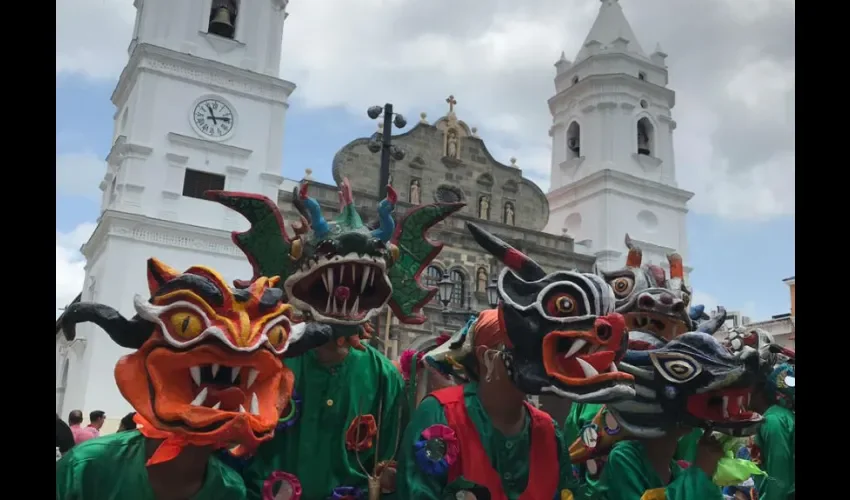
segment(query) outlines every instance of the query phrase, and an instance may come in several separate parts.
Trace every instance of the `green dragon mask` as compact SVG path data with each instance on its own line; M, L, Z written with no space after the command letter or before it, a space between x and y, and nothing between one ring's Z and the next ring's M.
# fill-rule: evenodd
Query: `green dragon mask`
M313 320L323 323L352 326L365 323L388 304L401 323L420 324L427 318L419 311L437 292L436 288L422 286L418 277L443 247L442 243L430 241L425 234L429 228L463 207L463 203L425 205L412 209L397 225L392 215L397 199L397 193L388 185L387 196L378 206L379 222L374 229L364 224L355 207L348 178L340 186L340 215L333 221L326 220L317 201L307 195L308 184L304 182L295 189L293 204L301 215L301 220L292 224L294 238L287 233L282 215L275 203L263 195L208 190L205 196L238 212L251 223L249 231L233 233L233 241L246 255L253 267L254 278L261 276L278 276L290 304L311 316ZM237 280L236 287L250 283Z

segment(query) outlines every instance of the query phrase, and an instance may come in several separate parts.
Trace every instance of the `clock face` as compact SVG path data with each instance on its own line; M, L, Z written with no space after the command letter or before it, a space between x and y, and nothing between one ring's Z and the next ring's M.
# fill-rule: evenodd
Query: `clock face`
M234 116L232 111L228 105L223 102L212 98L200 100L193 110L192 120L199 132L207 136L214 138L220 138L226 136L232 131L234 124Z

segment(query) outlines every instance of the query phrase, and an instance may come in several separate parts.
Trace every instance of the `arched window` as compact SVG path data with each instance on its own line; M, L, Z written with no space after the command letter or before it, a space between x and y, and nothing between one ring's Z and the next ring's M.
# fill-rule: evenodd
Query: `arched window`
M639 80L645 81L646 79L646 73L642 72L639 72L638 75Z
M574 76L572 80L572 83L573 85L578 83L579 81L579 76Z
M567 129L567 159L571 159L580 157L580 125L576 122L572 122Z
M432 265L426 268L426 271L422 277L422 282L425 287L438 287L437 283L441 280L442 275L442 271L437 267ZM439 299L439 291L435 296L435 298Z
M463 309L466 304L466 290L465 275L461 272L457 270L452 270L450 276L451 280L454 284L452 297L450 302L453 309Z
M654 144L654 127L648 118L644 117L637 121L637 151L639 155L653 156Z

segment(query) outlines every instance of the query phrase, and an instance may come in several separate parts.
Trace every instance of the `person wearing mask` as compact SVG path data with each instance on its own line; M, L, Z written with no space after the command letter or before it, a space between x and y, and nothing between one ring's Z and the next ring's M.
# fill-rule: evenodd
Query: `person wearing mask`
M130 412L121 419L117 432L120 432L134 430L138 427L134 419L136 412Z
M757 480L761 500L787 500L795 498L795 366L787 363L780 363L762 380L757 384L751 402L754 411L763 412L764 422L754 437L754 454L760 461L760 466L767 474Z
M73 434L75 444L79 444L98 436L93 433L91 427L82 428L83 418L82 410L72 410L69 414L68 419L68 423Z
M474 348L461 360L444 350L436 350L426 355L427 362L439 362L450 358L467 366L468 383L438 390L422 399L414 414L401 442L397 479L398 498L437 500L471 492L479 498L537 499L570 498L568 483L572 482L571 466L560 430L549 415L535 408L526 401L526 395L515 386L507 372L501 351L511 343L499 323L499 310L486 310L464 327ZM443 345L453 344L454 338Z
M391 491L393 469L391 465L399 435L403 430L404 382L400 372L387 357L369 345L359 341L363 328L310 322L311 328L331 330L334 339L300 357L286 361L296 377L294 391L300 398L299 418L287 422L288 428L276 433L272 440L260 446L256 453L241 470L250 500L260 500L266 479L273 473L280 471L296 476L302 489L301 500L324 500L328 498L341 498L369 489L369 476L378 471L383 491Z
M135 307L137 315L129 319L108 305L82 302L70 305L62 316L62 331L69 342L74 340L76 324L93 321L120 346L133 351L119 359L114 372L117 388L136 412L137 428L93 439L75 446L56 463L56 500L244 500L246 488L240 475L213 455L218 448L241 448L250 455L262 441L271 439L283 406L287 405L292 392L293 375L282 359L299 354L328 340L315 341L302 325L292 323L293 308L282 300L283 294L276 286L278 278L259 277L243 288L234 289L214 270L196 265L181 273L152 258L147 263L150 300L137 296Z

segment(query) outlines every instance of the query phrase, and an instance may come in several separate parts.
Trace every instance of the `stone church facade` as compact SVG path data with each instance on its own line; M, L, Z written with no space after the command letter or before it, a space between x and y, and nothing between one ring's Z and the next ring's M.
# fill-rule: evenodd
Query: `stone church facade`
M455 103L452 97L449 114L430 124L424 118L406 133L393 136L393 144L407 153L402 161L391 161L391 182L400 197L395 211L399 218L413 207L438 201L466 203L466 207L431 229L428 236L445 244L442 252L423 275L423 281L434 286L446 272L455 285L450 304L445 309L439 295L424 309L428 319L423 325L403 325L393 320L390 332L390 357L396 356L404 349L417 346L444 331L454 331L463 325L470 315L488 307L486 286L501 268L494 259L477 245L465 228L466 222L475 222L528 254L548 270L571 268L590 271L595 257L575 252L572 238L541 232L548 220L549 208L545 193L515 166L503 164L492 157L482 139L462 121L458 120L453 109ZM376 219L380 155L369 151L368 144L379 137L354 139L337 151L332 164L334 180L339 183L347 176L351 184L357 208L365 220ZM315 197L328 215L338 213L337 187L312 181L310 195ZM291 203L293 195L291 191L281 190L278 202L287 221L298 220L298 215ZM380 315L379 331L383 334L386 315Z

